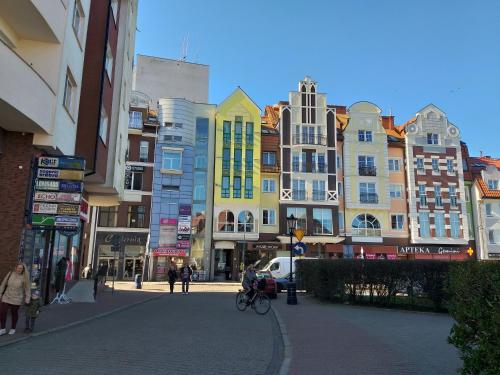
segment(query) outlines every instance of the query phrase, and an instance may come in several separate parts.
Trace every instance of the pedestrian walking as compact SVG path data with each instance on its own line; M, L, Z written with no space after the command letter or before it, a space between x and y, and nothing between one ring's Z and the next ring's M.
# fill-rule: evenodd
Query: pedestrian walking
M170 288L170 294L173 294L174 289L174 285L177 278L177 272L176 268L174 264L171 264L168 271L168 280Z
M192 271L191 267L186 263L184 263L180 270L180 274L182 283L182 293L184 294L188 294L189 290L189 283L191 279Z
M9 336L15 334L18 318L19 307L24 303L28 304L30 301L30 286L28 273L26 267L23 263L18 263L13 271L8 273L3 280L0 286L0 336L7 333L6 329L7 315L9 309L11 312L11 328L8 332Z
M31 293L31 301L27 304L26 309L25 315L26 319L25 323L26 323L25 333L29 333L33 332L35 321L38 316L40 312L41 307L41 303L38 292Z

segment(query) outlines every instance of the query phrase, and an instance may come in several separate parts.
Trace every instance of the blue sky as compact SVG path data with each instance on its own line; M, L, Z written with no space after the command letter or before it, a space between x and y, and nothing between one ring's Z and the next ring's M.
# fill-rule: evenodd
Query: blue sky
M297 89L297 82L307 74L317 81L319 91L328 93L328 103L348 106L360 100L368 100L378 105L386 115L392 110L397 124L402 124L415 115L417 111L432 102L445 112L451 122L458 126L473 155L481 150L487 155L500 157L499 137L500 131L500 0L467 1L463 0L343 0L279 0L140 0L136 41L136 53L169 58L180 58L184 38L189 35L188 61L210 65L210 103L218 104L238 86L242 87L263 110L265 105L288 99L288 92Z

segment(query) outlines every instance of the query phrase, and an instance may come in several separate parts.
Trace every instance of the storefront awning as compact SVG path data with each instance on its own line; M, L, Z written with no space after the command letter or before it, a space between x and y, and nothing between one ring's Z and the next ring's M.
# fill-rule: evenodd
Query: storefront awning
M235 247L235 242L229 241L215 241L214 244L214 248L217 249L234 249Z
M301 241L302 242L308 244L320 243L321 244L329 244L327 243L333 244L343 242L345 238L336 236L304 236ZM289 244L290 242L290 238L291 237L282 235L277 237L281 243L285 244ZM297 238L293 236L293 242L299 242Z

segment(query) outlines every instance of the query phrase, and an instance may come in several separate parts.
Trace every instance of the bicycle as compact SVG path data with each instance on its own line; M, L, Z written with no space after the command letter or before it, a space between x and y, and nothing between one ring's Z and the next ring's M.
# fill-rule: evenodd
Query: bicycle
M248 304L248 298L245 290L240 289L236 296L236 306L239 311L245 311L250 305L252 309L254 309L257 314L264 315L269 311L271 307L271 303L269 298L265 295L264 290L256 289L254 294L252 298Z

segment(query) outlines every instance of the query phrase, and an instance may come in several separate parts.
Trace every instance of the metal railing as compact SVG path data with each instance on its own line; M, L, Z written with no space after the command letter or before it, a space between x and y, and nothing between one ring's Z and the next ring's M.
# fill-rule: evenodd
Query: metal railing
M381 235L381 229L377 228L352 228L352 236L369 237L380 237Z
M359 175L362 176L376 176L376 167L374 166L359 166L358 169Z
M313 190L313 192L312 197L313 201L325 201L326 199L326 191L324 190Z
M441 206L443 206L442 197L440 196L436 196L435 199L435 206L443 207Z
M425 196L421 196L419 197L420 205L423 206L427 206L427 197Z
M292 190L292 200L299 201L307 200L307 195L305 190Z
M450 203L452 207L457 207L458 205L458 197L455 195L451 195L450 198Z
M298 133L292 135L292 144L297 145L303 144L310 145L321 145L326 146L326 136L322 135L299 134L296 134Z

